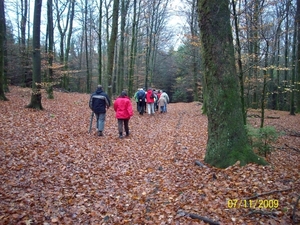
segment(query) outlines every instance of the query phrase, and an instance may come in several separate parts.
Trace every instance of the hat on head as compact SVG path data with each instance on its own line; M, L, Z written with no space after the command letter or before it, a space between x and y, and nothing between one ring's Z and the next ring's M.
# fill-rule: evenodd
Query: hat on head
M122 97L126 96L127 96L127 95L126 91L123 91L121 92L121 96L124 96Z

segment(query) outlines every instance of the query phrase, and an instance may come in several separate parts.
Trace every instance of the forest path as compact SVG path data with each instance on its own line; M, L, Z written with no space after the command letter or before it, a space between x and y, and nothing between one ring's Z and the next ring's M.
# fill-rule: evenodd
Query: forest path
M233 199L241 200L259 193L264 193L273 190L290 190L269 195L267 199L276 199L280 201L280 207L276 208L277 218L265 216L258 217L262 223L280 224L283 220L290 225L293 206L299 190L299 153L288 149L275 151L270 158L271 166L248 165L242 168L235 166L222 170L209 167L200 167L195 165L196 160L203 161L207 138L207 117L201 114L200 104L194 103L183 103L169 104L167 114L156 113L154 116L138 115L134 104L135 114L130 121L130 136L122 139L118 139L117 122L112 107L108 110L106 123L103 137L97 137L94 127L90 135L88 132L90 113L88 106L89 95L84 94L55 92L55 100L48 100L43 93L43 105L45 110L39 111L23 108L30 100L30 90L11 86L11 92L6 94L10 102L0 102L0 159L1 163L0 170L0 206L1 224L21 224L29 221L33 224L188 224L204 224L200 221L179 215L177 211L181 210L207 217L222 224L255 224L258 215L246 216L251 209L244 207L228 207L228 200ZM276 123L295 131L300 120L299 116L289 117L282 113L279 120L270 120L266 123ZM278 144L280 147L284 143L293 144L294 148L299 148L299 137L283 136ZM257 123L255 117L252 122Z

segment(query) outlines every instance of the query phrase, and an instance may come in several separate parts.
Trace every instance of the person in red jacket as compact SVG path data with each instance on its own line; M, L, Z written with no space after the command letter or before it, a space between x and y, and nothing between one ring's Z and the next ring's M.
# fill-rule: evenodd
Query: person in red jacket
M132 104L130 99L125 91L122 91L121 95L115 100L114 105L114 109L116 113L116 117L118 121L118 124L119 138L123 138L123 125L126 133L126 136L129 136L129 121L130 119L133 115L133 111Z
M146 96L147 106L148 114L150 115L154 115L155 111L154 110L154 106L155 96L152 88L149 88L147 91Z

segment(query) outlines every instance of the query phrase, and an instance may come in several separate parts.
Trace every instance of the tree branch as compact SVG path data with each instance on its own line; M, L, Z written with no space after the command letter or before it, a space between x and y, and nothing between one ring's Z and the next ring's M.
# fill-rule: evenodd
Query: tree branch
M252 210L254 211L250 211L247 215L248 217L248 215L257 214L271 216L277 216L277 214L273 211L269 211L265 212L267 211L257 210Z
M296 224L296 211L298 204L298 203L300 199L300 195L299 195L296 201L294 206L292 218L293 222L293 224Z
M291 188L287 188L289 189L276 190L260 194L258 194L254 196L247 198L244 200L249 200L258 198L259 197L272 194L280 192L283 192L288 191L293 189Z
M196 219L204 221L204 222L209 224L212 225L220 225L220 223L212 220L208 218L201 216L200 216L196 214L185 212L181 210L180 210L176 213L179 214L181 216L187 216L193 219Z

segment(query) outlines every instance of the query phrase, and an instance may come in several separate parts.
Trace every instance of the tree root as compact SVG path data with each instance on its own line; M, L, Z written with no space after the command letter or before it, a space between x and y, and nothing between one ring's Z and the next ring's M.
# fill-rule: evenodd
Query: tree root
M204 222L209 224L212 225L220 225L220 223L212 220L208 218L201 216L200 216L196 214L185 212L181 210L180 209L177 213L178 215L183 216L187 216L193 219L196 219L204 221Z

